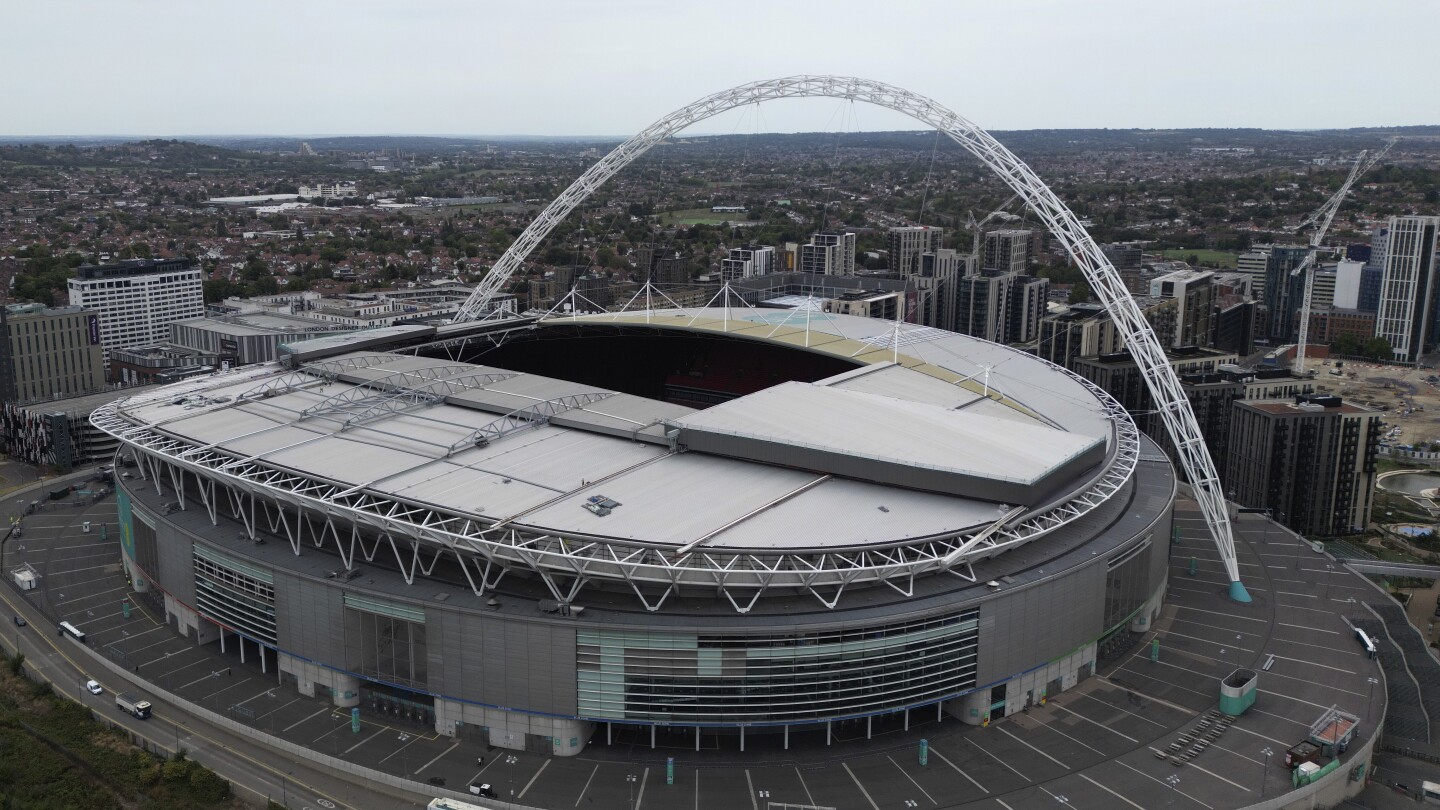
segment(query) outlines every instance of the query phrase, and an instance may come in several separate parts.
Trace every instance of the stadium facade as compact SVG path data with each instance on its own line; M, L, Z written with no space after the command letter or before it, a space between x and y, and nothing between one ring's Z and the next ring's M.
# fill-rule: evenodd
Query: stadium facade
M1042 702L1093 673L1098 649L1112 637L1147 629L1163 601L1176 485L1172 466L1109 395L1056 365L998 345L935 329L811 311L712 309L567 317L527 325L498 340L388 352L328 338L282 362L193 379L101 408L91 422L121 441L121 458L138 462L119 482L123 562L135 587L196 643L230 645L303 694L329 693L337 706L412 713L449 735L484 735L492 745L572 756L597 733L735 734L826 730L838 722L894 722L918 712L980 724Z

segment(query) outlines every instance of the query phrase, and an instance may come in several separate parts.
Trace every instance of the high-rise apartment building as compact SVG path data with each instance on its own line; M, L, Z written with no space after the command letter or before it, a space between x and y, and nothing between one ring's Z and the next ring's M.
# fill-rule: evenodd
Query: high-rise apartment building
M1040 336L1040 324L1046 312L1049 280L1012 272L983 271L959 278L956 283L954 331L998 343L1020 343L1033 341Z
M1305 246L1274 246L1269 251L1266 266L1263 299L1268 311L1267 336L1272 344L1285 343L1293 340L1298 332L1298 312L1303 302L1305 275L1292 273L1308 255L1310 249Z
M1376 336L1388 340L1391 345L1394 361L1415 364L1422 354L1436 344L1437 319L1436 311L1440 296L1440 286L1437 282L1440 260L1437 254L1440 236L1440 217L1430 216L1391 217L1384 252L1384 266L1376 324Z
M1237 257L1237 271L1250 280L1250 291L1253 298L1257 301L1264 301L1266 286L1266 270L1269 259L1269 246L1263 246L1249 252L1241 254Z
M917 273L909 277L902 277L907 284L907 294L913 303L907 303L906 321L953 331L956 288L959 279L968 274L970 256L962 255L951 249L942 249L934 252L921 254Z
M0 399L8 403L25 404L75 396L103 389L105 385L104 359L100 343L97 314L79 307L49 308L39 304L0 306Z
M635 252L637 269L653 283L661 285L688 284L691 280L690 259L671 248L664 248L653 245L637 247Z
M831 275L853 276L855 272L856 234L848 232L820 232L812 235L809 244L800 246L798 268L801 272Z
M1001 273L1024 273L1028 265L1029 251L1033 231L1026 229L1008 229L989 232L985 234L981 266L981 270L991 270Z
M178 320L201 317L204 313L202 275L199 266L189 259L134 260L108 265L79 267L68 285L70 305L97 312L99 344L105 351L126 346L164 342L169 336L169 324Z
M771 247L764 247L753 245L748 245L744 247L731 249L727 258L721 260L721 275L727 282L771 273L774 269L775 249Z
M890 227L887 232L887 247L890 270L904 277L918 273L920 268L920 258L923 254L938 252L942 247L944 232L942 228L925 226Z
M1150 296L1162 299L1176 299L1176 327L1170 338L1172 347L1209 345L1212 335L1212 319L1215 307L1214 272L1189 269L1182 269L1151 279Z
M1367 526L1372 506L1377 454L1381 431L1379 414L1331 395L1305 395L1286 400L1239 401L1233 404L1224 480L1235 501L1250 508L1269 508L1274 519L1302 534L1330 536L1360 532Z

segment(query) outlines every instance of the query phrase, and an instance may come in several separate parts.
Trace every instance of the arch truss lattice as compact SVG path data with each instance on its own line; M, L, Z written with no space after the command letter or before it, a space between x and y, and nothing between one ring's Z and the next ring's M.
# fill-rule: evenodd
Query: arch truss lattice
M1220 481L1191 408L1158 339L1124 285L1121 277L1077 218L1025 163L984 130L929 98L892 85L854 77L801 75L750 83L709 95L664 117L613 150L584 173L536 217L499 260L462 308L458 319L469 320L487 315L490 300L508 281L531 251L593 191L656 144L696 123L736 107L783 98L826 97L865 102L899 112L939 130L987 166L1026 202L1055 238L1063 244L1111 316L1144 377L1216 543L1230 582L1230 596L1240 602L1251 601L1240 579L1232 531Z

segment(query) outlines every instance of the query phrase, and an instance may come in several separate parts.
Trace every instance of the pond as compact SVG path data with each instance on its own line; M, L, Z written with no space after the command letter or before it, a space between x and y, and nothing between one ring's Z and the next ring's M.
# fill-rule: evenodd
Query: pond
M1440 473L1428 472L1408 472L1388 476L1377 482L1377 486L1381 489L1390 492L1408 495L1421 495L1427 491L1440 488Z

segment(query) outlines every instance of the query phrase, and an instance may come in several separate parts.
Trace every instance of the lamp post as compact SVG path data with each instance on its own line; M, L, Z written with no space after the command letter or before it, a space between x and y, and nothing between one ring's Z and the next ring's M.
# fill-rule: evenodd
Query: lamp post
M1326 568L1325 599L1328 603L1329 599L1330 601L1329 592L1331 578L1335 569L1333 564L1327 563L1325 567Z
M1370 715L1373 711L1373 695L1375 686L1379 683L1378 679L1372 676L1367 678L1367 683L1369 687L1369 696L1367 702L1367 711L1366 716L1368 721Z
M1271 748L1267 746L1260 752L1265 758L1265 766L1262 772L1261 787L1261 798L1264 798L1268 773L1269 762L1273 752Z
M1172 793L1168 804L1173 807L1175 794L1178 792L1178 786L1180 782L1179 775L1172 774L1167 777L1165 781L1172 789Z
M625 777L629 786L629 807L634 810L635 799L634 796L634 787L638 777L634 774L629 774Z

